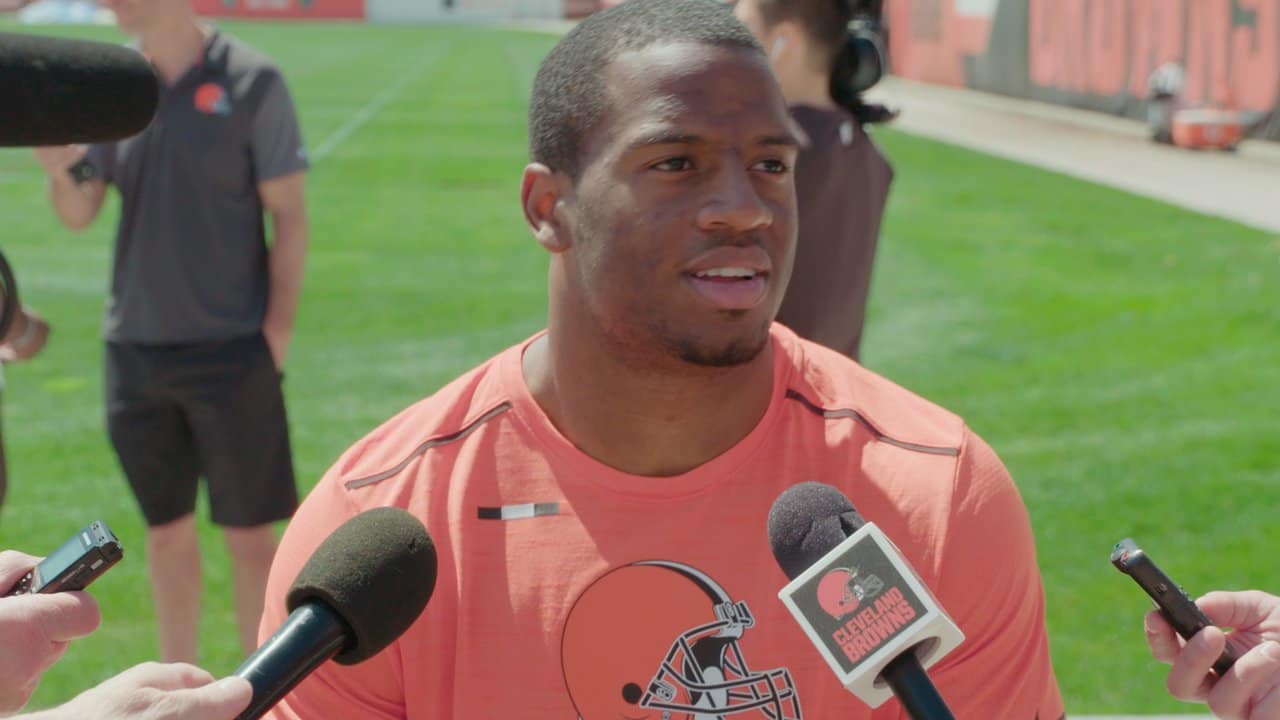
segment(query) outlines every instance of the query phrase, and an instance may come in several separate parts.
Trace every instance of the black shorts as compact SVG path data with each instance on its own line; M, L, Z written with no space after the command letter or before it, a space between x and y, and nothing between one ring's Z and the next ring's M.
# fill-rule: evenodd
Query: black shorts
M202 475L207 483L212 521L222 526L251 527L289 518L298 504L280 376L262 335L184 345L141 345L107 342L105 354L105 401L109 435L124 472L149 526L165 524L195 511L199 479Z

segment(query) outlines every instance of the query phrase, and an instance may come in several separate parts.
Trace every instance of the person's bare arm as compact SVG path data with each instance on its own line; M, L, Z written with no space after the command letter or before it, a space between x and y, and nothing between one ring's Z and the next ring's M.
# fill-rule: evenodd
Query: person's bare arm
M277 368L283 367L293 329L303 277L309 230L305 202L305 176L301 171L260 183L259 190L265 210L272 218L274 237L269 256L270 287L263 327L263 331Z
M77 182L68 171L85 156L87 149L83 144L34 148L34 155L45 171L47 178L47 192L57 217L68 228L76 231L83 230L96 218L102 206L105 195L106 185L101 179L93 179L83 182Z

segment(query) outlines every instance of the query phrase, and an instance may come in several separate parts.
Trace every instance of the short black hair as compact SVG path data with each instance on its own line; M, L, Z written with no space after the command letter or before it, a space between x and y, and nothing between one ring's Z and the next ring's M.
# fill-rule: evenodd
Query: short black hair
M601 118L606 110L605 68L622 53L640 50L655 44L688 42L747 49L763 54L763 50L750 31L735 18L729 5L719 0L627 0L614 7L586 18L565 35L541 63L533 83L529 113L530 159L577 178L581 169L582 140Z

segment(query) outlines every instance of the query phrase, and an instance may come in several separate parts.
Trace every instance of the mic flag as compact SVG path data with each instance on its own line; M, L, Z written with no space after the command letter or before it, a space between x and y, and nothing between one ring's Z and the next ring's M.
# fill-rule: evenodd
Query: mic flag
M780 591L778 595L847 689L875 708L894 695L881 675L886 665L913 647L922 667L929 668L963 641L964 636L887 536L872 523L866 523L796 577Z

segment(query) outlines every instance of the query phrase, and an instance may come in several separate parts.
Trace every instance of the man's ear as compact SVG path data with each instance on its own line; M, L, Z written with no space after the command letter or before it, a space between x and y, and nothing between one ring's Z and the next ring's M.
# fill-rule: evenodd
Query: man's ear
M531 163L525 168L522 179L521 192L522 205L526 221L537 242L550 252L559 253L568 250L572 242L564 213L565 203L572 186L567 175L554 171L540 163Z

